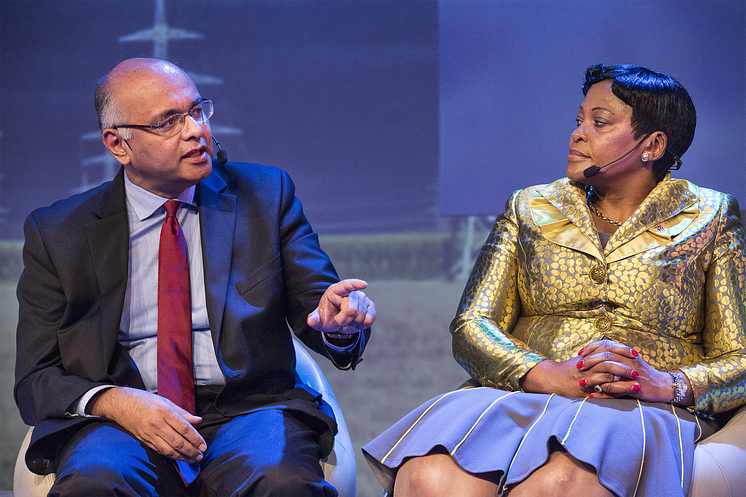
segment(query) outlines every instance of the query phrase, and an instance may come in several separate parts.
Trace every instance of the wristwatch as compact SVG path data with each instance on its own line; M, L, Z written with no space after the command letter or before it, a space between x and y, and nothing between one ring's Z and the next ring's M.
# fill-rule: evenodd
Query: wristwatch
M673 380L673 397L669 404L677 405L682 402L687 395L688 387L684 374L680 372L676 372L668 371L671 376Z

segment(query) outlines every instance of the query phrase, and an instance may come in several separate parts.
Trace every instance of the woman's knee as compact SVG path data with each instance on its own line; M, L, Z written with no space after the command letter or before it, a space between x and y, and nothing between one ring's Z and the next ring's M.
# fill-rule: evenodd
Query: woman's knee
M450 488L462 488L469 480L474 478L459 467L448 454L431 454L425 456L417 457L410 459L403 464L396 475L394 496L399 497L417 496L422 497L432 497L444 495L450 495Z
M520 497L524 496L543 497L561 496L577 494L581 494L587 497L602 497L614 495L601 485L593 467L579 461L564 451L554 451L551 455L547 463L536 470L524 480L513 488L509 493L509 497Z

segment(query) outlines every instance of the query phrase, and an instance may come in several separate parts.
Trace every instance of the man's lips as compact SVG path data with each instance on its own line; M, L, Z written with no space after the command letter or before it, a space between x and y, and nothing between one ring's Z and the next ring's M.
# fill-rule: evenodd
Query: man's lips
M194 158L201 157L205 152L206 148L204 147L199 147L201 148L194 149L189 152L188 153L183 155L183 158Z

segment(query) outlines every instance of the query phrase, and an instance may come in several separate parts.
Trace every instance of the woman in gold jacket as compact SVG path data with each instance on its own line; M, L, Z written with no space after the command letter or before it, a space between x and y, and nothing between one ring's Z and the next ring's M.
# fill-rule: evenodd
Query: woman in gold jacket
M571 136L566 179L514 192L497 221L475 264L451 328L455 358L473 378L471 385L438 397L419 407L362 449L383 487L396 497L509 495L660 496L687 496L695 443L719 428L713 416L746 404L746 245L737 202L730 196L670 177L669 169L677 169L693 138L697 115L688 93L674 78L636 66L594 66L587 69L576 129Z

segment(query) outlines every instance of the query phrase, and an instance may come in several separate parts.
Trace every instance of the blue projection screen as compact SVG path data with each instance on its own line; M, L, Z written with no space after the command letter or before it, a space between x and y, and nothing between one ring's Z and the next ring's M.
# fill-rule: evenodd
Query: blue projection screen
M439 4L440 150L440 214L445 215L475 215L502 213L505 201L514 190L534 184L550 182L564 176L569 141L582 97L581 86L586 67L595 63L627 63L640 65L674 76L689 90L698 113L698 126L692 146L683 157L683 167L673 175L734 195L746 206L746 1L609 1L441 0Z

